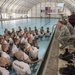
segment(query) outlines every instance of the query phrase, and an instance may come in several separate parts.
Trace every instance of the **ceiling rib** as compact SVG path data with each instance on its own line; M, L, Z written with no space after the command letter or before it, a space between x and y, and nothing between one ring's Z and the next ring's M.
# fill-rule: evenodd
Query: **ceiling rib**
M6 11L7 12L8 11L12 12L16 12L19 13L20 12L21 13L28 12L28 10L40 3L45 2L64 2L66 7L72 11L75 10L75 0L0 0L0 8Z

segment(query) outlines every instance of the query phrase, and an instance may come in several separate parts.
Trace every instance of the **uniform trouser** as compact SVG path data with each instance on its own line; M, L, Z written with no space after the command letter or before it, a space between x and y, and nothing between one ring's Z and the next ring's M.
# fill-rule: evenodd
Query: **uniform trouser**
M63 48L67 46L68 44L69 37L65 38L60 37L58 40L59 43L63 45L62 46Z

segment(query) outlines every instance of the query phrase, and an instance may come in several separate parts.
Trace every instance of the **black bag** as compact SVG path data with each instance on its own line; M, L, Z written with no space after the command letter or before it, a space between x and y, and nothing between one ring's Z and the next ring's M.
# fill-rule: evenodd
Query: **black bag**
M64 54L60 54L59 57L59 58L68 62L69 63L74 63L70 60L73 59L73 54L68 51L68 49L65 49L65 53Z
M75 66L73 65L68 65L67 67L63 67L59 69L59 71L61 74L70 75L75 75Z

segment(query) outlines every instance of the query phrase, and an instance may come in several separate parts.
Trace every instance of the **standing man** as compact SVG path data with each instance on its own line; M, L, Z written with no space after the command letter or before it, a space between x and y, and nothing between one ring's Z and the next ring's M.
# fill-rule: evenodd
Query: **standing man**
M75 11L74 13L73 11L71 16L69 16L69 21L72 25L74 28L75 24Z
M71 35L68 28L66 28L68 27L64 25L62 21L58 21L58 28L60 29L60 33L58 38L59 46L61 49L65 48L68 44L68 40L70 39Z

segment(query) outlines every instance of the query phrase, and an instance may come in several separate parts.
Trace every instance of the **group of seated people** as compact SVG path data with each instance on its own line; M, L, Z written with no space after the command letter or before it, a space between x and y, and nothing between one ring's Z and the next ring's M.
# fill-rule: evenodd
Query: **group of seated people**
M16 73L16 75L23 75L27 74L28 75L32 75L32 74L29 64L34 64L38 62L43 61L43 59L39 59L38 56L39 48L38 43L38 39L42 39L44 35L47 39L47 37L49 38L51 34L49 28L47 28L46 32L45 32L43 27L42 26L39 32L37 28L38 27L34 27L34 30L32 30L29 26L29 29L25 28L23 32L20 26L18 27L18 31L15 31L15 30L13 27L11 32L6 28L3 35L0 35L0 75L10 75L10 73L12 69L13 68Z

